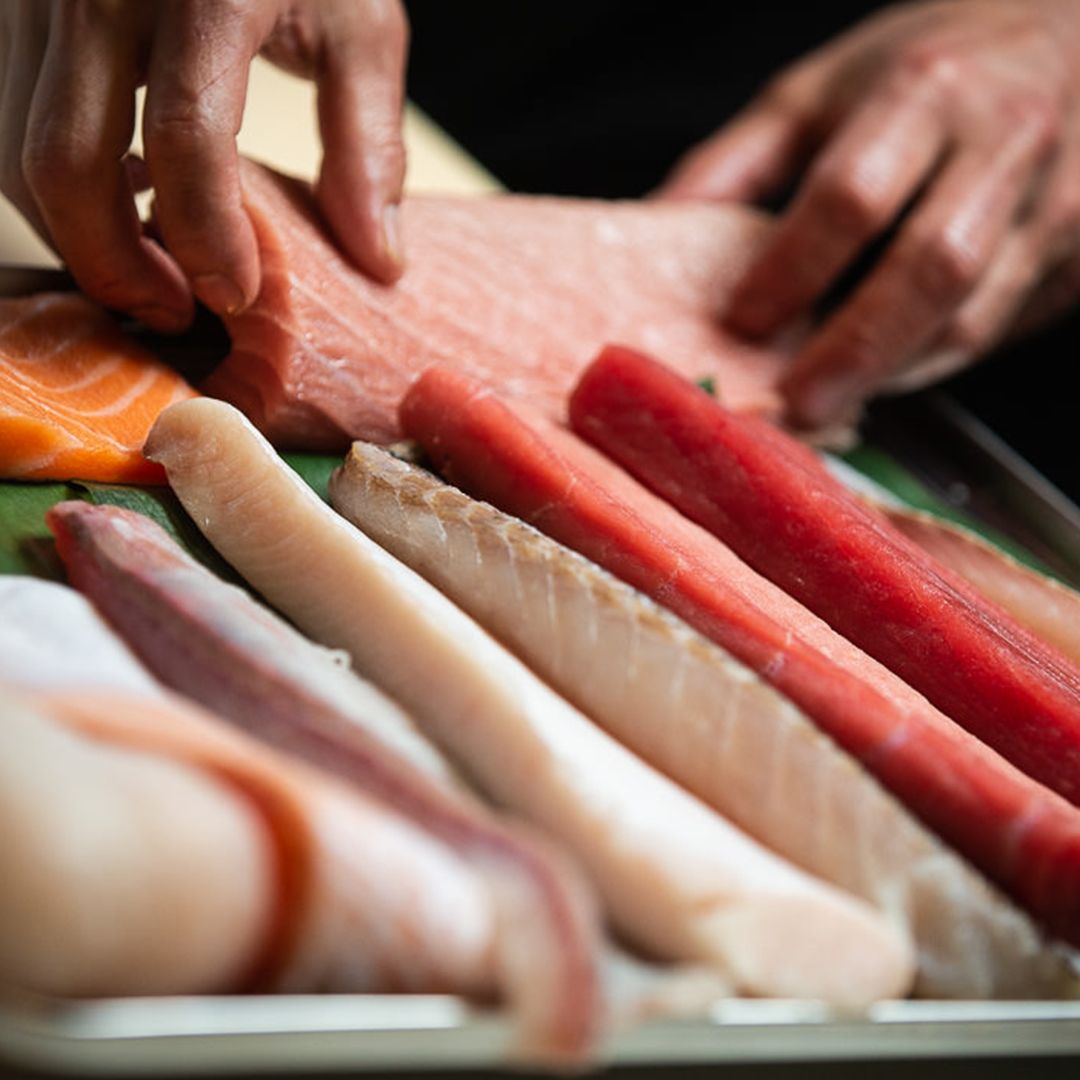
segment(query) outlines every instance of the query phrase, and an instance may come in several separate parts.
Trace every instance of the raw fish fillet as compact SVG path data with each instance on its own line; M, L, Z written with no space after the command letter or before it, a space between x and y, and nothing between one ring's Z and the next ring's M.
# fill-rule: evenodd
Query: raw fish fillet
M576 854L598 887L615 926L637 944L663 958L708 962L730 974L737 987L754 993L820 997L850 1007L906 991L914 971L906 940L869 907L809 877L764 850L621 746L560 698L442 595L333 512L284 465L240 413L223 403L205 399L176 407L158 419L146 452L165 465L172 487L215 546L262 594L323 643L348 649L359 669L390 691L491 797L548 830Z
M916 991L926 997L1054 997L1074 983L1059 952L1048 948L1031 922L918 823L860 767L779 694L741 664L647 597L542 533L373 446L357 442L330 484L332 503L338 511L459 604L567 698L640 755L663 770L766 845L815 874L869 901L903 925L917 946L920 968Z
M124 334L108 313L77 293L46 293L26 298L0 300L0 477L20 479L79 479L118 483L162 483L162 471L143 457L140 449L156 416L167 405L196 395L183 379Z
M343 659L311 643L240 589L222 581L184 553L160 527L143 516L115 507L65 501L46 515L71 580L87 595L159 678L268 742L341 776L383 801L449 847L487 881L495 899L499 930L491 943L499 986L522 1025L523 1054L578 1057L587 1053L602 1024L599 939L592 908L576 875L544 848L506 828L460 786L445 762L392 701L341 665Z
M89 601L77 591L59 583L15 575L0 575L0 683L25 690L102 689L152 696L161 695L162 687L140 664L125 644L108 628Z
M982 594L1008 612L1017 620L1076 664L1080 665L1080 594L1060 583L1030 569L970 531L926 514L908 510L888 509L886 513L893 525L940 562L964 578Z
M573 429L688 517L718 537L752 567L816 613L840 633L904 679L953 720L1037 780L1080 807L1080 670L898 531L828 473L814 454L775 426L755 417L737 415L661 364L630 349L610 345L585 370L568 406Z
M375 284L345 261L316 217L309 187L246 161L242 171L247 207L261 247L263 288L252 308L227 320L233 351L201 388L238 405L277 446L344 450L352 437L388 443L400 435L396 408L410 383L431 361L450 363L556 416L583 365L604 342L618 340L660 353L687 377L711 377L731 407L776 412L778 400L773 388L784 362L779 351L741 344L723 332L716 316L765 231L761 217L733 207L663 203L616 203L535 197L411 198L401 208L409 266L394 288Z
M726 547L563 428L530 413L521 402L510 406L475 379L435 366L416 383L403 404L402 419L407 433L421 442L446 476L469 492L519 516L646 593L727 650L787 696L949 844L977 866L1053 932L1074 944L1080 943L1080 810L1036 783L941 714L911 688L745 564Z
M3 843L0 847L3 977L19 985L55 994L189 993L246 990L450 991L487 997L494 987L489 955L494 920L484 881L444 846L380 804L243 736L177 698L140 696L96 689L4 699L0 739L17 739L0 762Z

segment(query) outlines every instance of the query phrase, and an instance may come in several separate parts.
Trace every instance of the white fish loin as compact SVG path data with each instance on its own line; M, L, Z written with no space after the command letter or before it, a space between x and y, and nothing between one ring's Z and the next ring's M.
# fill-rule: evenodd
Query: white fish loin
M216 780L182 762L84 737L57 722L33 697L0 690L0 984L61 996L229 992L248 963L265 926L273 868L259 811Z
M919 953L918 993L940 997L1054 996L1076 985L1064 949L1049 945L1030 919L912 817L900 803L788 701L732 657L638 591L524 523L367 444L357 443L330 485L334 506L375 540L434 583L598 723L768 846L819 876L870 901L911 933Z
M124 690L159 697L164 691L83 595L65 585L32 577L0 576L0 683L25 690L55 690L72 688Z
M614 924L641 948L669 959L705 961L730 974L736 986L754 993L823 998L850 1008L908 991L913 968L907 938L868 906L809 876L768 852L606 734L554 692L439 592L328 508L283 463L243 416L224 403L203 399L171 407L157 420L146 453L165 466L172 486L213 545L249 582L307 632L328 645L348 649L359 671L386 689L451 753L489 796L551 832L576 854L600 891Z

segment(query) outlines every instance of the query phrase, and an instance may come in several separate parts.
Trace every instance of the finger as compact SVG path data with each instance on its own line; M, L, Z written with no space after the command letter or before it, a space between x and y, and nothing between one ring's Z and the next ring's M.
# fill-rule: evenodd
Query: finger
M401 130L404 74L408 34L407 24L398 3L379 1L359 5L337 5L324 22L326 58L318 77L318 111L324 154L316 190L321 207L340 244L361 269L376 279L390 284L401 275L404 264L397 215L404 180L405 154Z
M250 63L267 28L248 12L260 10L206 0L192 0L188 3L162 5L149 64L143 126L145 158L155 191L155 219L168 250L178 262L199 298L220 316L235 313L250 304L258 293L260 276L256 237L242 201L236 140L244 108Z
M789 420L797 426L818 427L838 420L901 368L940 333L992 263L1046 151L1041 132L1018 129L993 151L976 147L961 153L951 162L872 274L843 309L833 315L796 360L781 385L787 399Z
M689 151L677 164L656 193L658 197L671 199L757 202L780 190L804 163L812 148L812 133L803 116L778 101L767 99L751 106L714 135Z
M51 245L52 239L23 175L22 156L27 121L47 43L47 5L32 3L12 4L4 14L6 34L3 44L3 82L0 91L0 189L44 240Z
M1010 337L1021 337L1052 321L1073 306L1080 297L1080 116L1076 116L1063 151L1047 186L1046 196L1032 225L1032 248L1039 253L1041 274L1038 284L1024 300L1014 319L1003 333Z
M957 373L998 344L1040 276L1041 258L1030 229L1016 229L1005 239L996 258L975 290L959 308L943 332L920 359L885 380L881 388L884 393L907 393L923 388Z
M175 331L188 324L193 310L189 291L175 265L159 247L143 235L123 159L132 135L137 74L135 36L118 32L97 5L73 5L54 20L30 110L22 158L24 176L54 244L85 292L107 306L126 310L156 329Z
M944 149L944 134L931 109L929 99L922 94L900 96L890 89L875 97L859 110L818 158L769 244L745 275L733 296L724 321L736 332L753 337L772 333L806 312L821 297L873 238L886 230L925 181Z

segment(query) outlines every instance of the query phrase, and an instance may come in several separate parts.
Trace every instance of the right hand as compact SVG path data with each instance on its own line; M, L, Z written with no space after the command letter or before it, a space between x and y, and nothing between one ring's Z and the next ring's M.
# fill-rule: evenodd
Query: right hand
M325 152L316 191L320 207L343 249L363 271L382 282L394 282L403 269L395 214L405 176L401 115L408 28L398 0L4 0L0 13L0 188L66 263L85 292L106 306L129 312L154 329L174 332L189 324L195 295L221 316L241 311L259 292L260 268L256 238L242 202L236 140L243 113L250 64L256 53L318 84L318 118ZM145 234L133 201L136 188L154 186L155 212L164 247ZM134 127L135 90L144 83L148 86L143 125L146 165L128 155Z

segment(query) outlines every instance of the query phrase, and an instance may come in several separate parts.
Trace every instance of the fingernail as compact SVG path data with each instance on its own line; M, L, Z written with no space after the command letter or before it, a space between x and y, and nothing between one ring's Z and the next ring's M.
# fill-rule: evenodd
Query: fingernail
M391 260L400 267L404 263L400 237L399 220L399 206L395 204L388 204L382 211L382 226L385 249Z
M131 314L138 321L151 329L169 333L182 331L189 325L191 318L191 312L178 310L157 305L146 305L132 309Z
M234 281L222 274L212 273L198 276L193 279L192 286L196 294L205 305L220 315L230 315L238 313L247 305L243 292Z

